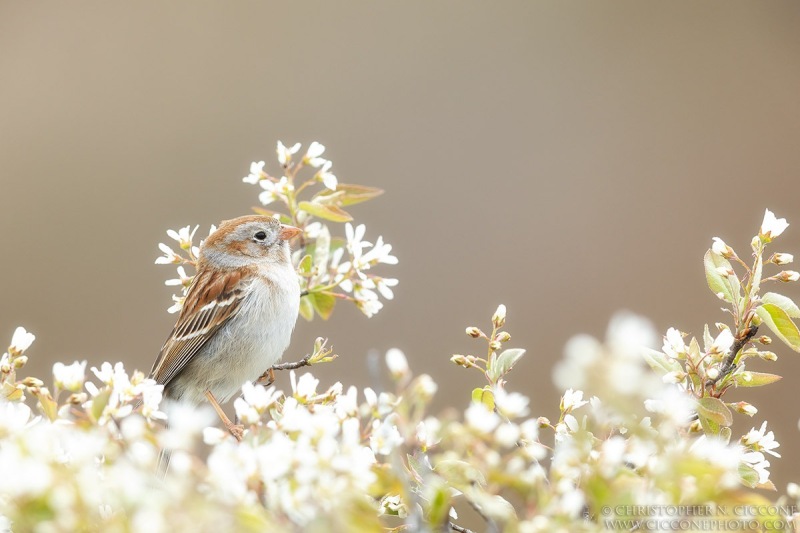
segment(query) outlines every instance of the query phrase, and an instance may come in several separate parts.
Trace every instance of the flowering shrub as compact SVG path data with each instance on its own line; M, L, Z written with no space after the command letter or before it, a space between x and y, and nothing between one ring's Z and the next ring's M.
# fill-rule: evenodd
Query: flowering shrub
M766 386L780 378L760 370L777 356L762 348L771 343L766 331L800 352L799 309L788 297L761 289L769 283L797 281L797 272L765 273L765 268L792 262L792 255L778 252L764 259L767 246L789 226L768 210L758 235L751 241L752 263L747 264L718 237L704 257L708 286L728 307L731 323L705 327L698 339L669 328L658 351L655 331L646 319L628 313L612 317L605 340L580 335L569 341L564 359L554 369L554 380L564 391L559 407L532 406L513 379L513 368L526 351L508 346L507 311L501 304L485 329L467 327L480 355L456 354L451 361L476 376L476 388L463 396L464 411L429 412L438 385L430 375L413 373L403 353L393 348L385 356L391 390L358 389L338 383L323 391L311 373L290 373L290 391L246 382L233 406L245 432L241 442L215 426L211 410L176 407L165 427L160 386L140 372L105 363L86 372L87 362L55 363L52 378L20 377L34 335L19 327L0 363L0 531L471 531L599 531L611 529L677 529L700 508L710 510L711 530L796 529L800 487L790 483L785 497L775 498L769 470L779 447L766 421L735 439L731 428L734 416L755 416L757 408L733 397L738 387ZM397 263L382 239L367 243L363 225L353 226L344 207L380 194L376 189L338 183L321 145L313 143L296 163L300 147L277 144L281 178L266 174L263 162L253 164L245 182L261 186L261 204L281 203L286 212L263 211L304 230L294 258L303 292L302 316L328 318L337 300L351 301L370 317L382 307L377 293L390 300L396 280L373 274L372 266ZM196 262L195 227L167 232L179 244L180 253L163 243L157 263L178 264L178 279L166 283L187 288L192 278L185 270ZM319 338L304 363L314 365L335 359L325 341ZM156 467L160 448L173 449L169 473L162 479ZM676 509L646 524L625 520L642 518L640 509ZM328 223L346 223L344 237L335 238ZM306 201L299 197L317 183L323 187ZM735 505L751 512L731 516L725 508ZM304 168L314 174L303 182L299 177Z

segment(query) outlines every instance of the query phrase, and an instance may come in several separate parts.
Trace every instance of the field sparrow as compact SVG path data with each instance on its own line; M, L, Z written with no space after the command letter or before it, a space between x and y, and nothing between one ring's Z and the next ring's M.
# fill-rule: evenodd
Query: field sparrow
M226 402L238 393L245 382L256 380L280 360L287 346L298 315L300 293L297 275L291 261L288 240L301 232L298 228L281 224L278 220L267 216L251 215L225 221L205 240L200 249L196 275L189 289L176 324L154 364L150 376L164 386L165 397L175 401L197 404L206 399L214 406L228 429L238 437L235 426L224 416L218 402Z

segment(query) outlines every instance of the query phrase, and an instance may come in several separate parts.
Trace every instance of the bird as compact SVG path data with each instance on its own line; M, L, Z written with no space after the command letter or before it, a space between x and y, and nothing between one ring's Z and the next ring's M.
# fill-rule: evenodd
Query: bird
M225 221L201 244L196 265L196 274L189 287L177 321L154 363L150 377L163 386L164 397L169 401L197 405L207 400L217 412L226 428L240 441L243 429L229 420L220 406L239 393L243 383L256 381L281 359L290 342L300 306L300 289L297 274L291 260L290 240L302 232L300 228L282 224L276 218L260 215L248 215Z

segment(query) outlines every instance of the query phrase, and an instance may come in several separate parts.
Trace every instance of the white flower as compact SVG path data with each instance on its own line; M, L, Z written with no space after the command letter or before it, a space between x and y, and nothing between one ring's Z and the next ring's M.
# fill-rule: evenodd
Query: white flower
M215 427L207 427L203 429L203 440L205 444L213 446L219 444L225 440L227 433L219 428Z
M429 417L417 424L416 431L416 439L424 451L439 442L439 438L438 435L441 428L441 422L437 419L433 417Z
M383 308L383 304L378 300L374 300L364 301L360 300L356 302L356 306L369 318L370 318L379 312Z
M409 368L407 360L403 352L396 348L390 348L386 354L386 363L389 370L393 377L397 378L401 378L409 374Z
M521 433L519 426L513 423L504 423L499 425L495 432L495 441L502 446L509 448L516 445L519 440Z
M291 160L291 156L299 151L301 144L299 143L294 144L291 148L287 148L281 141L278 141L276 150L279 162L282 166L286 166Z
M398 280L394 278L374 278L376 285L377 290L381 293L382 296L388 300L393 299L394 294L390 287L394 287L398 284Z
M713 253L720 255L724 257L732 257L732 250L722 239L718 237L713 237L712 249L711 247Z
M583 392L579 390L568 389L563 395L561 405L561 410L566 413L568 413L588 403L589 402L583 399Z
M164 254L164 256L159 257L155 260L155 264L165 264L180 263L182 260L180 256L173 251L170 247L163 243L159 243L159 248Z
M331 161L325 161L323 166L317 173L315 177L325 185L325 187L333 191L335 191L338 185L338 181L336 176L329 171L332 165Z
M163 398L163 385L148 377L136 388L140 390L142 398L142 415L148 419L159 419L164 420L168 417L163 411L159 410L160 405Z
M267 176L263 169L265 165L264 160L259 162L252 162L250 166L250 174L242 179L243 182L253 184L259 183L263 179L267 177Z
M177 231L173 230L167 230L168 236L178 242L180 247L183 249L187 249L191 246L193 238L199 226L195 226L194 230L191 230L190 226L186 226Z
M775 440L773 430L765 434L767 423L765 420L759 430L752 428L747 434L742 437L741 442L747 446L751 446L754 450L768 453L776 457L781 457L774 449L781 445Z
M259 201L264 205L268 205L274 201L284 196L289 192L294 190L294 188L289 182L287 177L283 175L278 182L274 182L268 179L260 181L260 186L265 190L259 196Z
M182 308L185 300L184 296L171 295L174 303L171 307L167 309L168 313L173 314L179 312Z
M683 336L680 331L671 327L667 331L662 348L662 351L667 355L673 358L679 358L680 355L687 353L687 348L683 340Z
M722 330L714 340L710 350L712 353L727 354L730 350L735 340L733 335L728 328Z
M24 327L17 327L13 334L11 344L9 348L9 352L21 353L29 348L35 339L35 335L26 331Z
M307 373L303 374L298 381L293 369L290 373L290 380L293 393L293 396L298 399L303 399L307 400L311 399L317 395L316 388L320 381L312 376L314 375Z
M330 162L320 157L325 152L325 146L314 140L309 146L304 157L304 162L316 168Z
M766 209L760 231L760 235L768 242L783 233L789 224L787 223L785 218L777 219L774 214L768 209Z
M742 461L754 469L759 474L759 483L766 483L769 479L770 473L768 470L770 463L765 457L763 453L755 451L747 452L742 454Z
M261 412L265 411L274 404L281 397L282 393L273 386L266 388L260 384L255 385L249 381L244 383L242 387L243 397L246 402Z
M188 287L193 279L193 276L188 276L185 271L184 267L182 265L177 267L177 273L179 277L176 279L169 279L164 281L165 285L170 286L179 286Z
M398 263L398 259L394 256L390 254L392 246L383 242L382 236L379 236L373 248L363 255L360 262L355 262L353 263L360 263L355 266L359 270L366 269L365 265L380 263L393 265Z
M383 421L377 420L373 421L372 432L370 439L370 447L375 454L382 455L388 455L397 447L403 443L403 439L398 430L396 425L392 422L390 417Z
M364 224L360 224L354 228L348 221L345 226L347 245L347 249L354 259L361 257L364 248L372 246L371 242L364 241L362 240L366 232L366 228Z
M75 362L68 366L60 362L55 363L52 370L56 387L73 392L78 392L82 389L85 378L86 360L79 362Z
M26 404L19 402L3 402L0 402L0 427L15 432L24 429L30 423L37 421L37 419L31 420L32 411Z
M525 396L519 393L515 392L510 393L501 388L497 387L493 390L494 396L495 406L501 414L510 419L528 415L528 407L529 399Z
M479 402L472 402L465 413L465 418L468 425L474 429L482 433L487 434L493 431L500 422L500 417L484 404Z

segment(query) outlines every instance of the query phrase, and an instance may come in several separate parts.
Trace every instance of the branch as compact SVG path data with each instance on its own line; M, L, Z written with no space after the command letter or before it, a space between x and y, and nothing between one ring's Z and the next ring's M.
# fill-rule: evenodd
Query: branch
M745 345L757 334L758 326L752 325L738 336L733 344L729 353L724 362L719 375L714 379L708 382L710 386L713 386L730 373L734 368L734 362L738 354Z
M449 522L449 526L451 530L461 533L474 533L473 531L464 527L458 525L452 522Z
M308 362L313 354L309 354L299 361L295 362L280 363L272 366L271 369L276 370L292 370L312 365Z

